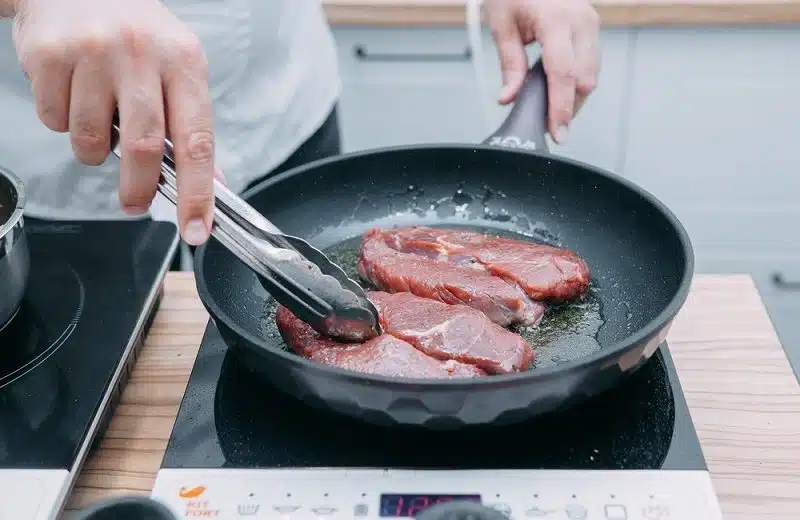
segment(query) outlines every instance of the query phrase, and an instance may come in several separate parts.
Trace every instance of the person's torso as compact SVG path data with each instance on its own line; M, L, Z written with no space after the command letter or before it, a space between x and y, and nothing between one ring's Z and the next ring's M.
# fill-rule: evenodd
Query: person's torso
M203 43L209 64L211 93L213 98L217 164L223 171L231 189L238 191L282 162L322 124L338 98L340 86L335 45L318 0L164 0L171 11L192 28ZM27 213L38 217L61 219L125 218L118 201L118 161L113 157L100 167L81 166L74 157L68 135L48 130L37 118L29 83L20 70L10 36L11 21L3 20L6 37L0 48L0 113L4 114L5 124L0 127L0 165L13 171L24 181L28 198ZM175 212L162 201L154 212Z

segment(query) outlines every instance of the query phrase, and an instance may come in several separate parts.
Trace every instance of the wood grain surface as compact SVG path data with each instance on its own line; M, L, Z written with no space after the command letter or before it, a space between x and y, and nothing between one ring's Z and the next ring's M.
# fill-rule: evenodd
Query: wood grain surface
M800 22L800 0L593 0L604 27L692 25L720 25L794 23ZM404 26L465 25L465 0L322 0L331 25Z
M675 321L668 340L726 519L796 520L800 510L800 389L750 276L739 275L698 275L687 303ZM170 273L165 283L165 298L113 419L98 450L88 460L67 509L81 508L92 502L114 495L150 493L207 321L207 314L198 298L191 273Z

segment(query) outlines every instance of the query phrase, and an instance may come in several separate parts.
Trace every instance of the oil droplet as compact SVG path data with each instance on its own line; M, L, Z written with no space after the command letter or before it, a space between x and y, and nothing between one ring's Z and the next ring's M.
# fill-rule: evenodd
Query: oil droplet
M629 304L625 301L619 301L618 305L625 313L626 318L629 322L632 319L633 315Z
M512 216L503 208L496 212L491 211L488 207L484 207L484 219L488 220L500 222L508 222L512 221Z
M463 189L459 188L452 197L451 201L457 205L465 205L470 203L473 201L473 197L469 194L463 191Z

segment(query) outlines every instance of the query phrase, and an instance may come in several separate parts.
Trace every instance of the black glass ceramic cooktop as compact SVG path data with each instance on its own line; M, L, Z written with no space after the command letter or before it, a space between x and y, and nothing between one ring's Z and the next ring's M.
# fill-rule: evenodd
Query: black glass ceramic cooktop
M177 229L171 223L143 221L103 222L49 222L26 218L25 223L31 260L29 283L20 311L0 333L0 469L71 469L101 408L104 396L141 320L145 303L156 291L177 245Z
M666 344L648 363L620 385L570 411L555 413L521 424L455 432L432 432L386 429L315 409L265 384L241 364L234 352L227 349L213 323L208 325L162 465L166 468L229 468L324 467L440 469L706 469L701 450Z

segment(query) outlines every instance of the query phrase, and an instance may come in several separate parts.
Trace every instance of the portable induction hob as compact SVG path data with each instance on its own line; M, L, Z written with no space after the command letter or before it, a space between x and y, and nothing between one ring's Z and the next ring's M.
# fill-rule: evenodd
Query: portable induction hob
M94 440L102 434L158 305L162 284L178 243L177 229L173 224L148 220L107 222L50 222L26 218L25 225L31 258L29 282L20 311L0 333L0 520L56 520Z
M722 519L700 445L666 344L654 358L621 385L573 409L517 425L458 432L426 432L370 426L345 417L320 412L260 381L225 345L213 323L209 321L152 494L167 504L178 516L187 518L366 519L413 517L434 503L456 500L478 501L515 519L617 520Z

